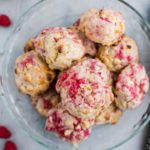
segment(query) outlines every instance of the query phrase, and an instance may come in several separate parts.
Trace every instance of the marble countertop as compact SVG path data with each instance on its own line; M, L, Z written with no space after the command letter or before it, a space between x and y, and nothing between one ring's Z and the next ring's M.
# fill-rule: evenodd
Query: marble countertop
M15 141L18 147L18 150L48 150L34 141L26 134L22 130L17 127L15 120L12 119L10 115L7 111L4 105L1 101L1 98L0 101L0 124L3 124L9 127L13 134L12 140ZM35 3L39 1L37 0L0 0L0 15L1 13L5 13L7 14L11 17L13 24L18 20L19 16L24 12L31 6ZM141 150L145 149L143 147L147 132L148 131L148 127L145 127L144 129L129 141L123 145L118 148L115 149L117 150ZM145 18L149 21L150 21L150 0L125 0L129 3L139 11L143 16ZM3 44L5 40L9 34L12 29L12 27L8 28L9 29L0 28L0 53L2 50ZM0 139L0 150L4 149L3 148L4 141Z

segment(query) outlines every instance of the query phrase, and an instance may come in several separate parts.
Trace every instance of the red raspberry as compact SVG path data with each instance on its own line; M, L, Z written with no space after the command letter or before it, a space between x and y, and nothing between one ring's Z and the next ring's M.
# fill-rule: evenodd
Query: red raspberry
M11 142L10 140L6 142L4 146L4 149L2 150L17 150L17 148L16 144L12 141Z
M11 132L5 127L4 126L0 126L0 138L7 139L5 138L10 138L11 136Z
M44 102L44 109L51 109L53 106L49 100L44 99L43 104Z
M6 15L2 14L1 16L0 14L0 26L7 27L9 27L11 25L11 21L9 17Z

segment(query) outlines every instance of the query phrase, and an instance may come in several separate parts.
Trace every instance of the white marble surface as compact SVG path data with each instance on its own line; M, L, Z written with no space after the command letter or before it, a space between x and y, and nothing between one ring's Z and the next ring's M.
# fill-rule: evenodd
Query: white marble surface
M12 140L13 140L17 143L18 147L19 150L48 150L42 146L38 144L34 141L20 129L17 126L15 120L12 119L10 115L7 111L4 105L1 101L1 98L0 101L0 124L3 124L9 127L13 134ZM37 0L0 0L0 15L1 13L5 13L7 14L11 17L13 24L17 21L20 15L24 12L32 5L37 2L39 1ZM117 150L143 150L143 147L145 139L148 130L149 129L145 128L138 134L128 142L116 149ZM126 0L128 2L138 10L144 17L145 18L150 21L150 0ZM3 44L9 33L12 29L12 27L7 29L1 28L0 29L0 51L2 51ZM0 150L4 149L3 148L4 141L0 139Z

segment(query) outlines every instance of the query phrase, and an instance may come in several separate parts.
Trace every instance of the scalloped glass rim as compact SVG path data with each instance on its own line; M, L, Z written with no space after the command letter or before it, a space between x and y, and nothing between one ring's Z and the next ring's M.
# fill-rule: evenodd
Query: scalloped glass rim
M33 131L32 132L30 128L24 119L23 122L19 117L17 113L11 108L12 109L8 109L9 102L4 100L5 98L6 97L2 97L3 100L6 107L10 113L14 120L17 120L17 124L31 137L38 143L48 148L50 148L49 145L45 144L41 139L42 137L38 135L37 137L36 135L37 133ZM9 36L4 45L4 52L7 44L7 43L10 39L10 37L12 37L14 33L20 30L20 27L23 21L25 20L29 13L43 2L49 0L41 0L28 9L20 18L18 22L16 23L12 32ZM144 128L146 124L150 121L150 117L146 116L143 116L144 119L142 123L139 127L134 130L134 132L121 142L117 144L112 147L108 148L110 149L113 149L123 144L129 140L134 136L142 129ZM138 17L139 15L139 17L146 27L146 28L150 30L150 25L142 16L138 11L129 4L126 2L122 0L116 0L118 1L129 7ZM148 110L147 113L150 114L150 105L147 110ZM4 72L2 72L2 77L4 74ZM2 58L2 63L3 61L3 56ZM28 130L25 129L29 128L28 129ZM50 2L52 2L51 0ZM5 92L5 89L4 90Z

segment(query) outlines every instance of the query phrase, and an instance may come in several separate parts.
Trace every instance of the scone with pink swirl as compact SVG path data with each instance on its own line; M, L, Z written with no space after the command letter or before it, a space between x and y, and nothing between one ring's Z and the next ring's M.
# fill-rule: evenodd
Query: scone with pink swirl
M79 37L83 43L83 45L85 48L85 54L89 55L90 56L95 56L97 51L96 46L95 48L95 43L90 40L86 37L84 33L79 30L79 20L80 22L79 18L73 25L68 27L70 29L74 32L78 34Z
M50 27L45 29L37 36L37 37L35 40L35 46L36 50L46 61L49 66L50 69L54 69L63 70L69 68L72 64L72 62L80 59L84 56L85 52L85 49L82 42L76 33L72 32L71 30L64 27Z
M89 136L91 132L91 124L87 121L77 118L70 114L67 110L60 108L54 108L49 111L48 117L46 121L45 128L47 131L56 133L56 135L57 135L64 140L69 142L73 144L74 144L81 141L86 140Z
M132 63L137 63L139 58L138 53L138 48L134 40L129 37L124 35L122 37L119 42L110 46L101 46L99 49L99 53L98 51L97 57L108 67L110 71L115 71L113 72L119 71L128 65Z
M50 88L47 92L39 96L35 96L33 97L32 95L31 100L31 101L33 105L39 114L44 117L47 117L48 115L49 110L57 106L60 102L61 101L60 98L59 94L57 94L57 93L54 89Z
M61 74L56 84L56 89L58 93L59 91L62 100L62 104L64 108L68 110L69 112L75 116L85 119L94 118L96 113L103 107L108 107L113 100L114 97L112 93L112 89L109 83L110 74L106 67L103 63L97 59L93 59L89 58L80 62L66 71Z
M38 95L44 92L49 88L50 84L53 80L55 76L55 75L54 71L50 70L45 62L42 61L42 60L35 51L30 51L20 56L16 59L15 70L15 76L16 84L18 88L22 93L31 95L32 96Z
M95 124L98 125L102 125L107 123L112 124L116 124L119 120L122 114L122 111L116 107L117 106L113 103L107 108L103 108L98 114L95 119Z
M111 45L119 40L122 35L124 34L125 30L125 26L124 19L121 13L113 10L105 9L101 9L101 10L93 8L84 13L80 18L79 25L79 29L91 40L95 42L99 43L103 45Z
M149 87L149 79L144 66L140 64L131 64L123 70L122 71L119 75L117 80L115 92L116 96L115 100L118 107L122 109L132 108L136 108L137 107L141 104L143 99L145 95L148 91Z

